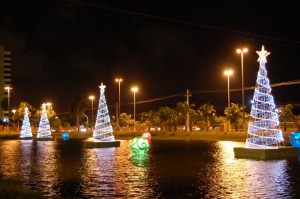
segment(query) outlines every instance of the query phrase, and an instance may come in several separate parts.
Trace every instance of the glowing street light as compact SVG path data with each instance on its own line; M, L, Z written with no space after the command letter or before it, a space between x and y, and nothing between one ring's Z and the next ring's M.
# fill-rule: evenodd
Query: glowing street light
M135 125L136 115L135 117L136 112L135 101L135 94L138 90L138 88L136 87L132 87L131 90L134 94L134 131L136 131Z
M229 69L224 71L224 75L228 76L227 77L228 83L228 111L230 111L230 77L233 73L233 70ZM230 120L228 120L228 131L230 131Z
M89 96L89 98L91 101L91 117L92 127L92 131L93 129L93 100L96 98L93 96Z
M241 54L241 65L242 81L242 98L243 114L243 131L245 127L244 128L245 124L245 110L244 106L245 108L244 103L244 76L243 72L244 74L243 67L243 57L244 53L247 53L248 51L248 49L246 48L242 48L244 49L237 49L236 52L240 54Z
M117 112L119 113L116 114L117 124L119 127L119 121L121 112L120 111L120 85L123 80L122 78L116 78L115 81L118 82L119 90L119 96L118 94L119 100L117 108Z
M10 90L13 88L8 86L3 89L7 90L8 96L7 94L8 98L8 116L7 120L8 124L8 128L9 128L9 124L10 110Z

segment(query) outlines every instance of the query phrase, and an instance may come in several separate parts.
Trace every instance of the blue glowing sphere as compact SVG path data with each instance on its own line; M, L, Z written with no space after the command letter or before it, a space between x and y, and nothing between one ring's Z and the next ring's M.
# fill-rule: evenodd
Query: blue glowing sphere
M300 147L300 131L296 131L296 132L291 133L290 138L290 142L292 146L296 147Z
M66 132L65 131L62 135L62 139L63 141L67 141L69 138L69 134Z
M131 140L130 147L130 148L134 155L138 155L137 156L146 154L148 151L150 146L149 143L146 138L142 137L135 137L135 138Z

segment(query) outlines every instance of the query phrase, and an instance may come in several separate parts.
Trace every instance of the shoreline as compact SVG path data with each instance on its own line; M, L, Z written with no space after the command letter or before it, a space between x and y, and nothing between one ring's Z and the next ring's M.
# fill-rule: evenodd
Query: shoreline
M195 131L191 132L150 132L152 140L193 140L216 141L226 141L245 142L247 137L247 132L239 131L224 132L222 131ZM130 132L117 131L113 132L115 139L120 140L130 140L138 136L142 136L143 132ZM2 131L0 134L0 140L14 140L19 139L20 133L16 131ZM85 139L89 138L93 136L93 132L69 132L69 139ZM290 146L289 136L293 132L283 132L284 137L285 141L284 143L286 146ZM51 134L54 139L61 139L62 132L55 132ZM33 138L36 138L36 133L33 133Z

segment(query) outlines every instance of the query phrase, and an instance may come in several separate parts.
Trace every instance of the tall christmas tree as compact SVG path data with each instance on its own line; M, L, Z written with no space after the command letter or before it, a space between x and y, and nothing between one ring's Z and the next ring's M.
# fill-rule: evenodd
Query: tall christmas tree
M271 93L271 89L269 80L267 76L267 72L265 64L267 63L266 57L271 53L265 51L264 46L262 46L262 50L256 52L259 56L258 61L260 63L256 83L251 110L248 129L248 133L246 141L246 148L276 148L283 144L284 139L282 133L282 132L279 128L279 123L278 114L276 111L275 106L274 99Z
M46 110L46 105L44 102L42 105L42 112L40 120L39 125L37 136L37 138L52 138L51 133L49 122Z
M20 138L32 138L32 132L29 118L28 113L28 109L26 106L25 109L23 121L21 129L21 133Z
M112 141L116 140L114 139L113 130L110 121L110 119L107 106L105 97L104 92L104 90L106 86L101 83L100 90L100 96L98 109L97 113L97 117L95 125L95 129L93 133L93 137L102 141Z

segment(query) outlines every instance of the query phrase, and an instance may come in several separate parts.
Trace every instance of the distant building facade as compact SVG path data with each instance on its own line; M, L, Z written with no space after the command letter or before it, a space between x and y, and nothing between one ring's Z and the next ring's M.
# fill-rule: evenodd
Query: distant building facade
M3 121L7 121L8 115L8 96L9 98L8 94L9 90L3 88L7 87L11 87L11 51L7 50L4 46L0 45L0 103L1 101L0 108L0 119Z

